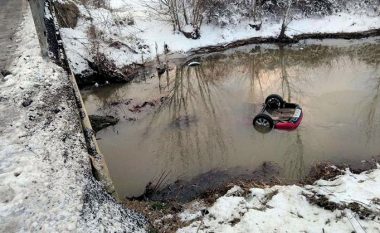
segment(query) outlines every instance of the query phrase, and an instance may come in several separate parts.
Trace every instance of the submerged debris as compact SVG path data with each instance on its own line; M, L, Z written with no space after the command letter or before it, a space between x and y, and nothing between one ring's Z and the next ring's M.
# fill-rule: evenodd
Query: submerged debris
M97 132L101 130L110 126L115 125L119 122L119 119L112 116L103 116L95 115L91 115L89 116L91 123L91 124L95 132Z

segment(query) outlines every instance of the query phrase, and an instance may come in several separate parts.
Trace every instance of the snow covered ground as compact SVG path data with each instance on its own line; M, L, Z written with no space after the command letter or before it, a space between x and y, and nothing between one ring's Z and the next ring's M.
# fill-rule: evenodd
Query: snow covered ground
M101 42L101 51L119 67L136 62L140 64L143 56L145 60L154 58L156 54L155 49L156 43L158 47L158 53L162 55L164 48L164 44L167 44L171 52L186 52L192 49L206 46L230 43L234 41L256 37L276 37L280 34L281 26L281 22L268 19L264 19L262 25L261 30L257 31L249 26L250 21L243 19L242 20L236 19L234 21L239 23L229 24L223 27L211 24L204 24L201 28L201 37L196 40L186 38L182 33L174 32L170 23L158 20L144 5L146 1L134 0L110 0L109 4L112 11L102 8L80 7L81 13L85 16L80 19L76 28L72 29L62 29L63 36L68 52L69 59L72 61L75 73L80 73L89 68L83 58L91 54L90 43L86 33L90 25L88 18L92 19L94 24L99 31L102 31L101 36L106 43ZM294 19L290 21L286 34L291 37L296 35L308 33L331 33L364 31L374 29L378 29L380 24L380 16L376 13L369 14L359 11L343 12L338 14L321 17L306 18L294 16ZM128 45L131 49L127 48L117 49L109 46L109 42L119 41ZM127 19L133 19L134 25L127 25ZM148 45L147 49L139 50L139 45Z
M0 232L145 232L145 220L141 215L124 208L105 192L104 188L94 178L91 173L91 167L81 128L79 115L70 82L65 72L59 67L40 56L40 51L30 11L28 11L17 35L19 47L15 58L9 69L13 73L0 80Z
M304 232L332 232L336 233L341 232L380 232L380 167L373 171L360 174L353 174L347 170L344 174L331 181L320 180L311 185L303 187L297 186L276 186L268 188L252 188L249 193L245 195L242 189L236 186L225 195L217 200L207 211L202 210L204 214L202 218L201 209L202 205L194 204L195 208L188 209L179 215L184 222L193 222L188 226L178 230L179 233L200 232Z

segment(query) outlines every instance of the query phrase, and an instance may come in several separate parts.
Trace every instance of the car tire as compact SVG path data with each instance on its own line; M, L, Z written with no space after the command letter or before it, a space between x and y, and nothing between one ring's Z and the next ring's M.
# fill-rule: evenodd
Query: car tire
M258 114L253 120L253 122L254 128L258 131L262 133L267 133L271 131L274 125L274 121L273 120L269 115L265 114L261 113L263 114Z
M283 98L279 95L275 94L272 94L270 95L266 98L265 103L267 105L272 109L277 109L282 107L284 103L284 102Z

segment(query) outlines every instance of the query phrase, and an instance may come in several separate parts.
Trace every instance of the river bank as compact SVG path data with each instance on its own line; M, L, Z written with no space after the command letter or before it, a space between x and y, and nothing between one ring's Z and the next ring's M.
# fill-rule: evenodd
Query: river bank
M318 164L305 180L293 185L285 185L283 181L275 178L271 181L257 180L247 181L241 180L229 183L222 188L213 190L205 193L196 199L188 202L141 200L125 200L125 206L145 214L151 223L153 232L244 232L253 230L259 232L286 232L290 230L297 232L305 230L312 232L345 232L349 231L364 232L375 232L380 229L377 190L371 189L372 185L376 186L380 182L378 178L379 169L375 160L363 164L361 168L353 168L354 173L348 168L344 166L337 167L333 165L325 163ZM286 228L281 229L282 224L286 224ZM304 222L309 224L299 224Z
M251 27L252 20L233 12L238 10L235 6L225 11L232 11L232 15L227 23L220 24L215 22L204 23L199 31L201 36L197 39L188 39L180 32L174 31L171 24L155 15L145 3L135 0L126 1L112 0L106 6L100 7L77 4L78 18L77 23L70 27L64 26L61 30L68 57L72 64L74 73L78 75L78 81L84 80L84 85L102 84L107 81L112 82L129 81L138 75L138 71L144 63L157 60L157 55L166 55L160 60L179 54L204 53L224 50L230 48L248 44L277 43L293 43L301 40L310 39L336 38L355 39L379 35L380 18L378 10L375 6L371 11L365 11L358 7L343 9L337 8L335 13L320 12L316 11L309 15L303 15L299 13L293 15L287 26L285 37L279 38L282 23L278 16L272 15L262 19L260 30L256 30ZM218 22L226 19L221 17ZM117 75L113 70L118 70ZM112 66L113 72L109 71Z

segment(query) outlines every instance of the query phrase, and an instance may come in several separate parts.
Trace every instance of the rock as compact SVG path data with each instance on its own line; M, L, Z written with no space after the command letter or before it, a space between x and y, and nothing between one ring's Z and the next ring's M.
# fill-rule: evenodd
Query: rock
M164 64L165 65L157 66L156 69L159 77L166 72L166 65Z
M240 187L235 185L235 186L228 191L225 196L227 197L234 196L242 196L244 194L244 190Z
M89 116L92 127L95 132L97 132L101 130L110 126L115 125L118 123L119 119L115 117L111 116L103 116L95 115L91 115Z
M254 22L256 23L249 24L249 26L257 31L259 31L261 29L262 23L263 22L257 23L259 22Z
M55 108L51 111L55 114L58 114L61 110L59 108Z
M60 12L57 15L57 19L60 26L63 27L75 28L77 25L78 19L80 15L80 11L78 7L74 2L69 1L63 2L65 3L58 1L54 1L54 7L56 11L56 12Z
M23 101L22 104L23 107L27 107L30 106L33 101L32 99L27 99Z
M10 71L6 70L1 70L0 72L2 76L6 77L7 76L12 74Z
M127 21L127 25L131 26L136 24L135 23L135 22L133 18L128 18Z
M199 28L197 27L192 26L190 25L186 25L181 31L182 33L186 38L193 39L195 40L200 38L201 37Z

